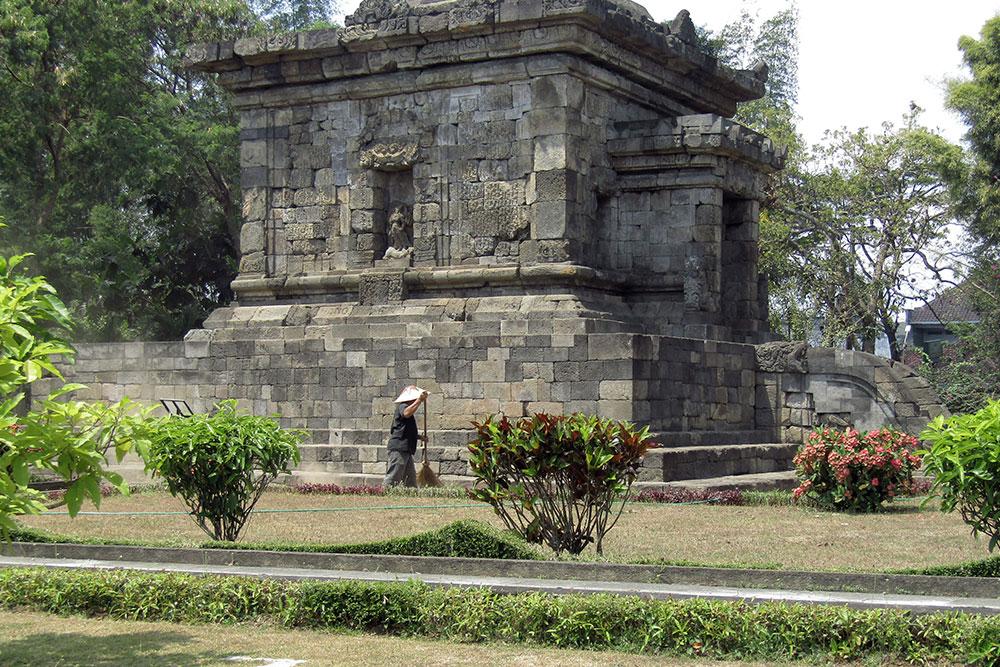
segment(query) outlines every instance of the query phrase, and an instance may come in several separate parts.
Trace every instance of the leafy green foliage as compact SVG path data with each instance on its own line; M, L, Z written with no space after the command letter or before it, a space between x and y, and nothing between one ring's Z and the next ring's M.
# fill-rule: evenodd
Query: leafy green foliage
M1000 244L1000 141L1000 116L996 113L1000 105L1000 15L987 20L982 29L980 39L964 35L959 42L965 64L972 77L968 79L957 79L949 82L947 102L949 106L963 117L968 127L967 138L976 159L975 164L968 178L954 182L961 196L962 214L971 222L973 232L983 245L993 250L985 259L987 263L996 261L996 249Z
M515 535L474 520L459 520L438 529L406 537L367 543L334 545L324 544L276 543L235 543L217 542L205 543L204 548L224 548L321 553L373 554L412 556L536 560L540 558L537 552Z
M182 68L182 48L193 42L243 35L256 29L257 21L240 0L215 0L94 3L90 0L4 0L0 20L0 130L7 138L0 146L0 211L12 224L1 237L7 246L33 252L35 269L49 277L77 315L80 337L102 339L177 337L200 321L210 309L230 300L240 213L236 119L223 92L208 78Z
M947 419L940 416L934 419L920 436L928 445L922 452L926 473L933 477L932 496L940 497L942 511L951 512L957 508L975 535L982 534L989 539L988 550L993 552L1000 544L1000 441L1000 401L991 401L987 406L974 414L954 415Z
M909 492L913 482L913 471L920 469L920 458L914 454L918 441L914 437L892 428L883 428L863 434L853 429L842 431L826 428L811 433L794 458L797 475L802 484L792 492L795 499L805 498L821 508L865 512L879 511L884 503Z
M276 621L286 626L365 631L469 642L494 642L652 654L777 661L817 657L826 659L991 664L999 657L995 640L1000 631L1000 617L959 614L915 614L891 609L859 610L846 607L691 600L654 600L606 595L557 597L541 594L504 595L481 589L432 588L420 583L334 582L299 583L238 577L202 577L171 573L6 569L0 572L0 605L59 613L78 613L124 619L222 623Z
M128 492L121 477L104 469L108 452L113 450L119 461L137 443L141 448L142 440L136 429L137 422L130 417L133 407L127 399L111 406L67 400L67 396L82 386L67 384L55 390L30 411L31 385L47 376L62 379L56 365L57 358L72 359L73 351L65 337L72 325L68 312L53 288L43 277L26 275L18 269L26 258L22 255L9 258L0 256L0 529L6 532L14 527L12 516L38 512L45 508L45 495L28 487L32 472L46 471L69 483L64 500L72 516L78 512L86 497L99 505L101 481L106 481Z
M290 31L325 28L333 26L333 15L338 3L331 0L247 0L249 7L266 25L267 31Z
M227 94L210 77L184 68L184 49L192 43L233 39L268 31L294 30L330 23L335 3L328 0L120 0L112 3L87 0L3 0L0 7L0 128L0 211L12 224L0 237L0 244L35 253L35 270L48 276L77 316L79 338L101 340L178 338L201 323L209 311L232 300L230 284L235 275L241 216L238 121Z
M876 338L882 333L888 338L892 359L900 359L901 343L896 339L897 319L907 301L922 294L913 285L918 272L928 269L943 271L951 267L946 223L952 218L948 181L961 178L965 170L962 150L919 124L918 109L904 118L903 128L886 123L879 132L839 130L828 134L824 144L815 147L798 187L786 202L788 234L787 256L797 269L798 298L824 319L823 343L874 352Z
M963 175L950 181L958 215L966 225L970 238L964 251L961 289L974 305L979 315L979 322L955 329L960 341L945 348L943 358L934 364L924 364L922 371L942 397L952 412L973 412L984 407L989 400L1000 398L1000 263L1000 141L1000 116L996 113L1000 105L1000 16L994 16L983 25L980 38L965 36L959 42L970 77L949 81L947 103L964 118L967 127L970 167Z
M583 415L559 416L538 414L516 421L492 417L474 425L477 431L476 439L469 445L471 469L478 485L469 495L492 506L508 528L533 543L544 543L558 553L579 554L591 542L601 554L603 537L617 522L642 462L643 456L652 443L647 428L638 429L632 424Z
M917 574L931 576L983 577L990 578L1000 578L1000 556L995 556L988 558L971 562L952 565L944 565L906 571L905 574Z
M0 396L6 401L0 409L10 414L25 396L21 390L47 373L59 377L60 375L53 362L54 358L61 355L71 359L74 352L64 336L73 325L68 311L58 297L54 288L41 276L28 276L17 269L29 255L16 255L9 258L0 256Z
M195 414L189 417L169 416L150 422L148 427L150 444L145 456L147 471L164 479L170 493L183 499L199 527L216 540L235 541L268 484L300 460L298 446L306 434L297 430L283 430L274 418L238 414L235 400L217 404L214 414Z
M926 357L916 369L933 387L937 395L952 414L977 412L991 400L1000 400L1000 332L996 328L995 314L986 309L979 323L948 323L949 330L959 336L958 340L944 345L940 358L933 362Z

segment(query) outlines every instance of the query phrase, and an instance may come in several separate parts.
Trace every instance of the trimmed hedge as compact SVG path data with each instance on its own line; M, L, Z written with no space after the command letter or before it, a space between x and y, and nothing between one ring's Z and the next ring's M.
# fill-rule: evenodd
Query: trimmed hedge
M738 603L702 600L660 601L607 595L554 597L542 594L503 595L481 589L431 588L421 583L317 582L300 583L232 577L199 577L174 573L10 569L0 571L0 605L9 608L26 608L56 613L77 613L133 620L224 623L269 620L293 627L354 630L470 642L500 641L519 644L671 655L700 655L714 658L779 660L817 656L835 659L891 658L917 662L942 660L971 664L996 664L1000 656L994 637L1000 636L1000 618L957 614L916 615L896 610L857 610L845 607Z
M955 565L949 565L937 566L913 570L908 570L904 573L938 576L982 577L995 578L1000 577L1000 556L995 556L983 560L968 562Z
M241 549L326 553L479 558L533 560L542 559L537 551L514 534L475 520L458 520L439 529L404 537L375 542L337 545L325 544L278 543L211 542L202 544L202 548Z
M513 534L475 520L459 520L438 529L400 538L364 543L345 544L258 542L227 542L211 541L200 544L198 548L280 551L316 553L361 554L504 559L511 560L539 560L543 558L535 549ZM21 526L9 533L10 541L33 543L70 543L96 545L164 546L158 543L100 538L82 538Z

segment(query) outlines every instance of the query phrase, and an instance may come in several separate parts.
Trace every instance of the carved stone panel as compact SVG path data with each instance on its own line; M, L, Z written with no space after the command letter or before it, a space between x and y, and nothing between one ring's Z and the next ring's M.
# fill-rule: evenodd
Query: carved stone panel
M383 171L403 170L412 167L417 158L419 147L414 143L407 144L401 143L390 143L386 144L376 144L363 151L360 156L360 164L362 168Z
M398 272L375 272L365 273L360 277L359 286L359 301L361 305L380 305L392 303L398 303L405 299L405 287L402 270Z
M807 359L808 345L803 342L771 342L762 344L756 346L756 351L758 370L765 372L772 372L776 373L789 372L808 373L808 367Z

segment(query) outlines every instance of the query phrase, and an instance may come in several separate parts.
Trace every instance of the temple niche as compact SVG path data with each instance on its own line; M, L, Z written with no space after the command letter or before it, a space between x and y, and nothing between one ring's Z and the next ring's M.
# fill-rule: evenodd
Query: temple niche
M795 446L812 425L832 415L846 423L869 424L880 418L914 431L939 409L921 381L871 356L830 350L790 351L768 341L766 283L758 274L758 218L765 182L784 162L784 153L767 138L731 120L739 103L763 96L767 67L733 71L699 49L689 14L682 10L670 24L656 23L638 3L621 0L365 0L343 28L199 45L188 51L191 67L217 75L239 111L244 222L236 302L215 312L183 341L150 348L85 347L73 379L92 384L94 397L183 398L202 412L224 397L260 414L282 414L285 424L308 429L312 437L296 479L377 483L386 468L383 441L398 387L415 383L431 391L432 458L442 473L463 481L469 423L486 415L585 412L648 424L671 449L649 455L643 484L747 474L787 474Z

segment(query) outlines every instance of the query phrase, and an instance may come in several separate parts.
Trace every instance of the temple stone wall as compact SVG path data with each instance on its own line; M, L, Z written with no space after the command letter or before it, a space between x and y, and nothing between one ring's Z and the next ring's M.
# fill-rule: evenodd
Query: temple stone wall
M398 323L343 319L334 307L268 306L228 309L226 327L192 332L184 342L81 345L77 363L67 369L67 379L88 385L87 398L113 401L125 396L153 405L160 399L184 399L195 412L207 412L217 400L237 399L245 409L258 414L281 414L285 425L309 429L311 444L331 443L343 431L386 431L400 386L413 382L431 391L429 429L467 431L473 421L501 412L508 415L582 412L647 423L658 432L754 430L754 346L710 341L601 331L604 322L582 319L553 319L544 315L520 320L480 319ZM422 304L424 308L448 308L447 302Z

